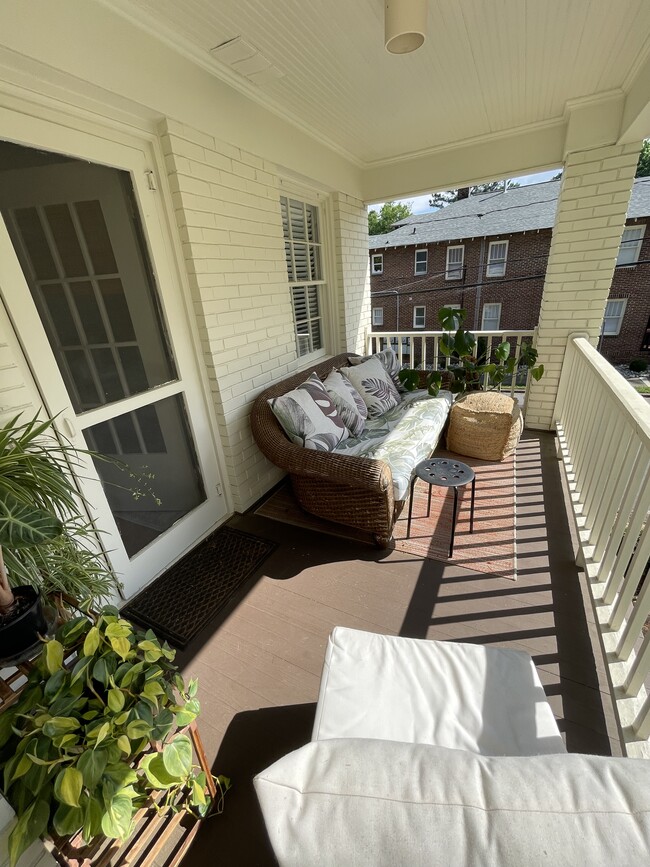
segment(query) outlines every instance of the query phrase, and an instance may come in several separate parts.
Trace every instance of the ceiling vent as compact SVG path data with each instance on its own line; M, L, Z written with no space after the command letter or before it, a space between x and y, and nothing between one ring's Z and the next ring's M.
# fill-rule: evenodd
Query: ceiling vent
M227 65L233 70L255 84L262 84L272 80L276 80L283 77L284 73L267 59L255 46L238 36L222 43L209 51L215 59Z

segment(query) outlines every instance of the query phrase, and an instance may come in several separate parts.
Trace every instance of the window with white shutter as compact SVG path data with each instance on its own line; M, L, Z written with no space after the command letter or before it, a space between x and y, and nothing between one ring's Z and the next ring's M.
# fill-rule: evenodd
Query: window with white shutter
M288 277L291 293L296 334L297 354L301 356L309 354L323 348L324 344L321 292L326 289L323 273L319 210L316 205L281 196L280 200Z
M627 302L627 299L611 299L607 301L603 322L602 333L603 336L617 336L620 332Z
M426 306L415 306L413 309L413 328L425 328L426 310Z
M486 272L486 277L501 277L505 275L506 271L506 266L508 247L508 241L494 241L489 244L487 265Z
M463 278L464 264L464 245L456 245L447 247L446 269L445 276L446 280L459 280Z
M618 254L616 266L634 265L638 261L645 231L645 224L640 226L628 227L624 229Z
M372 322L373 326L379 326L383 325L383 307L377 308L372 308Z

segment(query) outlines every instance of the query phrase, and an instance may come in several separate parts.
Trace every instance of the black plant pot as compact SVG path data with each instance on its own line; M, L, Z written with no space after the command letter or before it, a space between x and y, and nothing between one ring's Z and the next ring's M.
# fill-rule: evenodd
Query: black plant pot
M4 661L15 660L21 657L25 652L38 647L41 637L45 637L48 631L48 625L44 615L40 594L32 587L28 585L13 588L14 597L22 602L17 615L0 625L0 660Z

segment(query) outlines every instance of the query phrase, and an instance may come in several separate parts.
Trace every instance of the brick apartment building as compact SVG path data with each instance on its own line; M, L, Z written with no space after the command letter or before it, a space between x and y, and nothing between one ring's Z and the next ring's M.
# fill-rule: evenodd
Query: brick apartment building
M537 326L559 190L559 180L500 192L478 194L429 214L411 216L396 224L394 231L369 237L373 331L439 330L438 311L442 306L459 305L467 310L466 324L473 329L531 329ZM643 357L650 361L650 231L645 231L650 218L650 177L635 181L601 333L600 350L613 363L628 363L632 358Z

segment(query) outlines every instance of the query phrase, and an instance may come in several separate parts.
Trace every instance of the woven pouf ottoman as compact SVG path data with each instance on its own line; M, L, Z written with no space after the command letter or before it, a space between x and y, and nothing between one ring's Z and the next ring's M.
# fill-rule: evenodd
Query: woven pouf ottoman
M470 392L454 402L450 412L450 421L447 434L447 449L457 454L487 460L502 461L515 450L523 429L523 418L518 403L510 397L499 392Z

